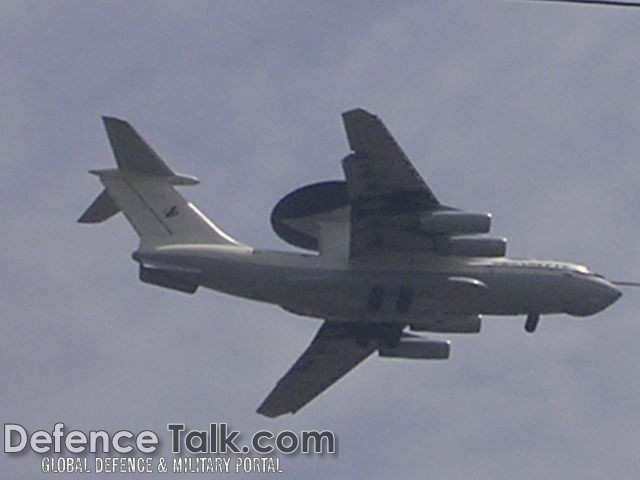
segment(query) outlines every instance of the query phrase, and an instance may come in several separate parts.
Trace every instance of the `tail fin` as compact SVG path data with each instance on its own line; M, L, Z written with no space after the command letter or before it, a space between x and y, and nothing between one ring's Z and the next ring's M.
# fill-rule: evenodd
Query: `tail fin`
M204 243L243 246L224 233L192 204L184 199L175 189L174 185L194 185L199 183L196 178L174 173L128 122L106 116L103 119L118 168L114 169L94 170L90 172L98 176L105 189L94 201L79 219L79 223L95 223L102 222L121 211L140 237L141 246L152 246L181 243Z

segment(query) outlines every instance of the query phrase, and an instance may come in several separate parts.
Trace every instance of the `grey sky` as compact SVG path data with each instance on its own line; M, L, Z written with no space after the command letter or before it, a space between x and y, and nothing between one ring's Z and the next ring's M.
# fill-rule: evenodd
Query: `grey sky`
M163 437L167 421L184 421L193 429L223 421L250 434L257 429L333 429L339 437L339 457L283 459L288 477L331 478L636 478L640 472L639 293L631 291L609 310L588 320L548 317L535 336L524 335L521 319L488 319L480 336L454 337L452 360L441 363L370 360L296 416L271 421L253 414L256 407L307 344L319 324L267 306L203 291L191 297L140 284L130 254L138 241L122 217L92 228L74 222L100 189L86 170L114 164L99 117L105 113L128 118L175 170L200 177L202 185L183 192L224 229L244 242L260 247L287 248L271 231L267 218L277 199L302 184L341 176L339 160L348 152L339 113L359 105L381 116L437 194L447 204L494 213L494 233L508 237L510 255L580 261L613 278L636 278L640 253L639 192L640 107L638 10L481 0L443 2L3 2L0 6L0 140L3 162L0 193L4 217L0 255L0 303L3 307L0 341L0 420L49 430L57 420L77 429L155 428ZM37 455L10 458L1 455L0 468L7 478L31 478L40 470Z

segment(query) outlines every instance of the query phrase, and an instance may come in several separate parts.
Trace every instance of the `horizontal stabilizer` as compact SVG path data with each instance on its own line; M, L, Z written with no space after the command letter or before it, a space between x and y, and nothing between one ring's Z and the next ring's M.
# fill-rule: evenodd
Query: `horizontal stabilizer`
M78 220L79 223L100 223L110 218L119 212L120 210L113 201L106 189L105 188L96 198Z
M89 172L98 176L105 189L78 220L82 223L97 223L106 220L121 210L128 221L139 235L141 248L172 244L207 244L246 247L225 234L194 205L188 201L176 190L175 186L195 185L199 182L195 177L176 174L159 156L128 122L111 117L102 117L118 168L97 169ZM143 281L150 280L173 284L171 288L182 287L187 291L193 289L191 281L185 285L174 281L177 276L151 273L143 273Z
M174 173L160 157L146 142L128 122L112 117L103 117L104 124L107 131L108 137L119 169L123 170L134 171L140 173L159 176L174 176Z

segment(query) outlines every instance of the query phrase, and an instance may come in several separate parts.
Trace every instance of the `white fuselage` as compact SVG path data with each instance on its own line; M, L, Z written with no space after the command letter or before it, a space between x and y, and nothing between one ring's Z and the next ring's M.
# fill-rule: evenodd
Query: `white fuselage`
M602 311L622 295L610 282L579 265L558 262L499 258L469 258L441 256L432 254L394 254L374 255L366 261L347 261L318 255L260 250L244 247L193 244L165 246L146 251L138 251L133 255L138 261L189 273L202 286L232 295L275 304L300 315L337 320L409 322L428 315L505 315L566 313L579 316L586 316ZM466 285L467 278L478 282L482 287ZM375 305L370 302L375 293Z

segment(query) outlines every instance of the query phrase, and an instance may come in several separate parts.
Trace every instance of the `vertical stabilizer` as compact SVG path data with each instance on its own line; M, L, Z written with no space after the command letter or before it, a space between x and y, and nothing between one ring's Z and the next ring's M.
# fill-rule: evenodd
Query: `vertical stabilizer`
M110 117L104 117L104 122L118 168L90 171L99 177L105 189L78 220L82 223L95 223L104 221L121 211L141 238L141 246L154 246L167 244L190 243L223 244L233 246L243 246L222 231L191 203L186 200L176 189L175 185L194 185L198 183L197 178L176 174L144 140L128 122Z

